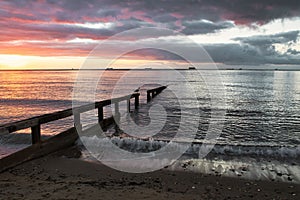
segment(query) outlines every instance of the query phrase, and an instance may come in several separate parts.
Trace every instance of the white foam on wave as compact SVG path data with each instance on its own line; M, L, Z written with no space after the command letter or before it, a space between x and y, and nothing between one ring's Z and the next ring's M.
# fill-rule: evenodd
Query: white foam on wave
M180 170L196 172L214 175L219 176L236 177L248 179L253 180L261 180L278 181L287 182L300 183L300 168L298 165L284 164L278 161L274 161L270 162L264 161L257 162L257 160L249 158L244 159L222 160L198 159L193 159L183 160L177 161L174 165L170 166L170 170Z
M168 144L167 142L155 140L151 139L147 141L128 137L126 138L113 137L111 138L104 137L106 138L100 138L96 136L88 137L84 136L80 137L80 138L83 144L87 145L90 147L94 147L107 146L112 143L117 146L125 150L132 152L149 152L157 150L161 148L162 148ZM179 148L182 146L175 144L177 143L170 143L169 146L172 146L175 150L175 148Z
M284 146L252 146L232 145L215 145L215 147L213 150L216 154L227 155L243 155L269 157L269 156L279 158L295 158L300 157L300 146L292 146L288 147Z
M300 158L300 146L289 146L291 147L283 146L262 146L246 145L216 144L212 150L210 154L214 155L231 156L244 156L261 157L265 157L277 159L286 159L291 158L295 159ZM133 152L150 152L155 151L168 145L170 149L171 148L178 149L182 148L179 142L172 141L168 142L164 140L157 140L151 139L147 140L143 140L129 137L125 138L114 137L110 138L100 138L96 136L90 137L82 136L80 140L83 140L84 144L95 148L112 143L121 148L128 151ZM200 149L210 148L212 144L191 143L190 148L186 151L185 155L189 155L193 158L198 155Z
M269 159L257 159L256 157L242 156L233 156L228 159L223 159L222 155L227 155L229 151L233 155L252 155L254 154L258 156L263 155L269 155L287 157L299 157L300 151L299 147L289 148L291 147L270 147L270 149L265 146L256 148L254 147L248 147L224 145L216 145L213 153L221 155L211 158L197 159L193 158L189 155L197 154L201 145L199 144L193 144L182 158L178 160L174 160L170 162L167 158L164 160L144 158L142 162L136 162L129 161L124 158L121 163L124 168L139 168L150 169L162 163L171 163L168 168L171 170L186 170L190 171L224 176L237 177L256 180L268 180L290 182L300 183L300 169L299 165L283 162L279 159L273 159L270 161ZM90 145L90 148L98 148L102 145L107 145L108 142L116 145L121 148L134 152L141 151L143 152L154 151L167 145L167 142L163 141L151 140L147 141L131 138L120 138L116 137L110 138L87 137L83 136L81 139L83 143ZM83 160L96 160L102 157L98 155L93 159L88 152L83 151ZM177 142L172 142L170 145L175 149L180 147Z

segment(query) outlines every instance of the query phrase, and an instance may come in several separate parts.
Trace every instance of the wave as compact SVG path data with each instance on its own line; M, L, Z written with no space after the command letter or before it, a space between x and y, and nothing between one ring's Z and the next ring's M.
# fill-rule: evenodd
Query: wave
M293 160L300 160L300 146L280 146L245 144L237 144L239 145L231 144L215 144L208 156L212 157L217 155L224 156L234 157L245 156L269 158L282 159L286 159L293 158ZM179 143L186 143L186 141L174 141L170 142L166 140L153 140L155 139L145 140L127 137L125 138L114 137L110 138L100 138L96 136L91 137L83 136L79 139L83 142L78 144L82 145L82 143L90 146L94 148L103 145L107 142L111 142L115 145L122 149L132 152L148 152L155 151L169 144L174 149L178 148L178 149L183 147ZM197 141L198 142L192 142L190 146L184 154L194 158L198 156L200 149L209 149L214 144Z
M293 163L298 163L300 160L300 145L288 146L265 144L230 144L222 143L224 144L217 143L215 145L204 140L195 140L189 144L189 148L185 152L183 156L186 158L199 158L199 152L204 149L209 149L214 145L211 152L205 157L209 159L220 158L224 159L241 158L245 159L250 157L253 158L268 160L275 160ZM87 145L93 149L105 146L110 142L122 149L131 152L144 152L142 153L154 152L168 145L168 147L175 150L179 150L184 147L180 144L187 144L188 141L180 140L170 142L168 139L152 139L146 140L128 137L111 137L113 138L105 137L103 138L95 136L90 137L86 136L81 136L77 143L80 146ZM27 146L31 145L31 134L19 133L14 133L0 136L0 145L4 148L15 147L13 146L20 145ZM52 136L42 135L43 140Z

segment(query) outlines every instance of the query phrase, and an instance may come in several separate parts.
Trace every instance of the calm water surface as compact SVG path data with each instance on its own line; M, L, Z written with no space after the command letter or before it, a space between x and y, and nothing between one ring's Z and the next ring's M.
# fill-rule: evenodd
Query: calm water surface
M218 109L226 109L226 117L225 126L223 130L224 137L229 141L235 141L242 137L242 141L271 142L283 144L300 145L300 72L273 71L221 71L222 77L226 92L224 107ZM23 71L7 72L0 72L0 123L2 124L19 120L72 107L72 92L77 73L76 71L61 71L55 72L43 71L21 72ZM195 90L200 104L201 112L209 111L210 107L210 99L209 94L205 86L205 82L192 71L181 71ZM109 98L115 83L126 72L122 71L108 71L104 73L104 79L98 87L97 95L97 99L104 99ZM146 76L150 78L149 82L155 83L156 73L150 72L144 72L136 71L136 77ZM166 93L158 97L160 101L166 101L165 105L170 105L174 100ZM186 107L196 108L192 103L187 101ZM51 128L43 132L51 135ZM168 82L169 85L176 84L182 84L176 82L172 83ZM126 86L123 94L127 94ZM225 94L220 93L220 98Z

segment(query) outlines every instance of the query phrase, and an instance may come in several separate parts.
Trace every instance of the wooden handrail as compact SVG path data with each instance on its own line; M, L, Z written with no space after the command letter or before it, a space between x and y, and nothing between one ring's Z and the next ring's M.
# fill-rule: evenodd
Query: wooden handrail
M130 99L135 98L135 108L137 109L139 106L139 99L140 93L135 92L131 94L115 98L100 101L77 107L55 112L54 113L46 114L19 121L5 124L0 126L0 135L8 134L14 132L25 129L31 128L32 140L33 144L37 143L41 141L41 125L47 123L58 120L66 118L74 115L74 126L78 128L81 126L80 121L80 114L94 109L98 109L98 121L100 122L104 119L103 112L103 107L109 105L114 104L118 112L118 103L122 101L127 101L127 108L130 113ZM153 89L147 90L147 102L148 102L157 95L167 88L167 86L161 86Z
M148 90L147 91L147 102L150 102L152 98L153 98L160 93L165 89L168 87L166 86L162 86Z
M55 112L54 113L46 114L15 122L2 125L0 125L0 135L7 134L20 130L24 129L31 128L32 145L26 148L0 159L0 172L32 159L37 158L42 156L56 151L62 148L70 146L78 139L78 128L81 128L80 119L80 114L94 109L98 109L98 121L101 127L107 127L118 120L119 116L119 102L123 101L127 101L127 108L130 113L130 99L134 98L136 100L134 102L136 110L139 106L139 99L140 93L135 92L135 93L128 95L111 99L101 101L77 107ZM43 141L41 139L41 124L43 124L65 118L70 116L74 116L74 127L70 128L67 130L61 133ZM115 116L109 117L104 119L103 112L103 107L114 103L115 109ZM147 91L147 102L148 100L148 94L152 94L152 98L158 94L167 87L166 86L162 86Z
M152 92L161 91L167 88L167 86L162 86L148 90L147 91L147 92L152 93Z
M122 101L126 100L130 100L131 98L135 98L135 102L138 102L139 100L140 93L134 93L129 95L128 95L111 99L104 100L97 102L77 107L72 109L72 108L48 114L46 114L19 121L11 123L8 123L0 126L0 135L2 135L10 133L24 129L31 128L32 130L32 135L36 134L40 135L40 125L43 124L61 119L85 112L95 109L103 108L105 106L112 104L116 104ZM32 138L40 138L40 136L33 136ZM103 113L102 111L102 116L98 117L103 119ZM33 139L33 143L37 142Z

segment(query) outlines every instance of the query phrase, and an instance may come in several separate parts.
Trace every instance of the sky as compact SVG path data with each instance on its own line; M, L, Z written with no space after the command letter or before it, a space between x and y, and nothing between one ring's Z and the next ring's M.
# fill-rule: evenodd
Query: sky
M101 67L108 67L101 65L101 60L108 60L114 53L115 48L145 43L158 43L163 46L190 49L191 54L195 52L188 41L192 41L205 49L214 62L221 66L243 66L252 67L277 66L300 68L300 43L299 39L300 27L300 0L294 0L197 0L120 0L116 1L108 0L35 0L20 1L16 0L0 1L0 22L1 26L0 43L0 69L63 69L80 68L95 47L107 40L114 44L114 48L106 48L101 51L99 62L94 66ZM181 57L165 51L148 49L131 52L121 57L115 62L114 67L128 67L149 62L154 64L159 62L164 65L183 62ZM122 37L111 39L114 35L133 29L149 27L172 29L178 35L144 35L144 37Z

